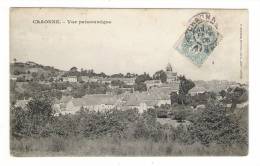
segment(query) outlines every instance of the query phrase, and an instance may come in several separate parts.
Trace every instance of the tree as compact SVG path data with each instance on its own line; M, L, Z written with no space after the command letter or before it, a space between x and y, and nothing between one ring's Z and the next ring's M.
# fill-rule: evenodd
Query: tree
M45 77L43 73L40 75L40 80L43 81L45 80Z
M186 110L177 110L175 111L174 111L173 115L173 119L177 120L179 122L184 122L184 121L186 118L188 114Z
M38 75L38 73L34 72L33 71L32 76L34 81L35 81Z
M120 73L116 74L111 75L111 78L123 78L124 76L124 74Z
M143 74L142 74L136 77L135 82L137 84L143 83L148 80L151 80L151 76L150 78L149 74L145 73Z
M184 77L186 76L179 76L180 83L179 88L179 96L178 103L181 104L187 104L187 95L190 89L192 89L195 85L195 83L191 80L189 78L189 80Z
M81 87L76 87L78 88L74 88L72 92L72 96L75 98L80 98L84 96L85 94L86 96L86 90L85 89Z
M147 91L147 87L145 83L141 82L142 83L139 83L135 85L134 86L134 90L137 91L141 91L139 92L143 91Z
M28 112L31 114L31 117L37 117L38 120L40 118L42 121L46 121L50 119L54 114L53 110L52 109L52 100L50 96L48 96L48 94L38 94L34 96L33 96L32 100L29 101L27 105Z
M28 125L27 126L28 118L28 112L22 108L20 107L11 107L10 112L10 127L12 136L17 137L17 138L21 137L25 135L27 135Z
M189 78L189 80L184 77L186 76L179 76L180 84L179 89L179 93L182 94L186 94L184 95L188 94L189 90L193 88L195 85L195 83L191 80Z
M100 77L106 78L107 76L104 72L100 72L102 73L96 74Z
M226 91L225 90L221 90L219 93L222 98L224 98L226 95Z
M231 99L232 103L230 110L233 112L235 109L237 104L244 102L248 100L248 94L246 89L242 87L236 87L233 91L231 95Z
M125 76L127 78L132 78L133 76L134 75L128 72Z
M49 82L53 82L54 80L54 78L52 76L49 80Z
M193 124L189 130L191 130L190 131L197 141L205 145L209 145L211 143L215 143L219 144L230 145L234 143L239 143L240 139L241 138L239 125L236 119L232 118L235 116L229 114L226 110L224 106L220 103L214 100L211 100L206 106L206 107L205 111L201 111L197 116L192 119L194 119Z
M122 81L118 80L112 80L111 83L112 86L119 86L120 88L124 86L126 84Z
M162 83L165 83L167 81L167 77L166 73L162 70L158 71L153 75L153 79L160 80L161 80Z
M147 80L151 80L151 76L150 78L149 74L143 73L145 74L140 75L136 77L135 82L134 90L137 91L147 91L147 88L145 83L143 83Z
M38 94L32 98L27 104L25 108L17 107L12 107L11 110L11 132L13 136L48 136L49 134L50 128L48 128L48 124L52 123L52 121L54 117L54 111L52 108L52 99L51 97L44 94Z
M177 92L172 92L170 93L171 105L173 105L174 103L178 103L178 96Z
M69 70L73 72L77 72L78 68L77 70L77 67L73 67Z

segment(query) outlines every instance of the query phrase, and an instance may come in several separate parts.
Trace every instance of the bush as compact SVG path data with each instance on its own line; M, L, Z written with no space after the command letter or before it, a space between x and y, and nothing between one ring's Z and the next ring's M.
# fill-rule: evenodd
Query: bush
M190 129L190 131L196 139L199 142L204 145L208 145L211 143L230 145L238 142L241 136L240 133L240 129L238 123L235 119L232 118L232 115L227 112L225 108L220 103L213 101L206 106L206 110L200 113L197 120L195 121L194 121L193 125Z
M178 128L172 131L175 132L175 137L176 141L180 143L181 144L191 144L195 142L195 141L194 137L190 131L189 133L189 130L190 126L186 126L188 127L181 125L177 127Z
M68 115L53 116L51 97L47 99L44 97L40 96L32 99L28 104L26 109L11 107L11 132L13 137L17 140L25 138L36 138L48 140L47 144L43 145L49 151L56 152L67 151L66 147L67 141L73 138L77 138L89 140L105 139L109 139L119 146L125 146L120 144L126 140L131 141L150 141L151 145L155 143L162 144L166 144L177 143L184 146L194 144L200 144L208 146L214 144L219 145L221 144L227 146L240 145L247 146L247 128L246 107L234 113L227 111L225 107L216 101L212 101L207 104L205 111L202 111L193 113L190 107L182 105L171 108L173 118L181 122L188 120L192 123L183 123L176 125L166 124L162 125L157 122L158 111L151 109L140 114L134 109L123 111L114 109L109 111L103 112L88 111L83 109L76 114ZM32 151L38 148L27 142L26 146L18 145L14 148ZM169 146L165 146L163 153L170 154L175 150ZM117 149L114 149L116 154Z
M190 108L186 106L178 105L180 106L178 106L173 109L171 115L172 113L172 119L177 120L179 122L183 122L185 120L189 120L191 115L192 116L193 116L193 112L192 112L191 108Z
M177 120L178 122L182 122L186 119L187 115L187 112L184 110L177 110L179 111L175 111L173 114L173 119Z
M52 107L52 100L50 97L39 94L39 95L33 97L28 103L24 109L20 107L15 107L11 108L11 115L10 113L11 119L11 131L12 135L17 137L22 136L48 136L50 132L50 127L51 129L50 123L52 122L54 113Z
M157 112L157 117L160 118L167 118L168 116L168 111L164 109L157 109L156 114Z

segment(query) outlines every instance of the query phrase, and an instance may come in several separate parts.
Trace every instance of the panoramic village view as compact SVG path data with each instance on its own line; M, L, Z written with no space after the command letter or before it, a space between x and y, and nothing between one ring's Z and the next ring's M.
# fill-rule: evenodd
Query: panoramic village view
M165 64L165 68L158 71L151 75L147 73L140 74L130 73L116 73L109 75L103 72L97 74L94 69L80 69L72 65L70 70L66 71L49 66L45 66L31 61L21 62L17 59L13 59L10 65L10 96L11 154L17 156L135 156L203 155L246 155L248 144L248 85L225 80L215 80L207 81L191 79L179 74L171 63Z

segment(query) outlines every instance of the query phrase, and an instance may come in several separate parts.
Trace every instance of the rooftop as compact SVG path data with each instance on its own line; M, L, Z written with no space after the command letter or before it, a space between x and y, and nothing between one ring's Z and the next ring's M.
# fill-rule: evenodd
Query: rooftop
M193 88L188 92L193 93L201 92L205 92L208 90L203 87L199 86L196 86Z
M73 100L72 101L75 106L79 106L96 105L104 104L107 105L113 105L117 102L118 98L119 97L111 95L103 94L95 94L91 95L85 95L84 97L80 98L73 98Z

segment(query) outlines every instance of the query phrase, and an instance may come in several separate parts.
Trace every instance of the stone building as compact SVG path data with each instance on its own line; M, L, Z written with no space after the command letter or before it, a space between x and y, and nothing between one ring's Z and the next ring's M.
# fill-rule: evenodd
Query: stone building
M172 67L170 63L169 62L166 68L167 82L168 83L173 83L178 82L178 79L177 72L173 72L173 71Z
M65 76L67 77L63 77L63 82L77 82L77 76Z

